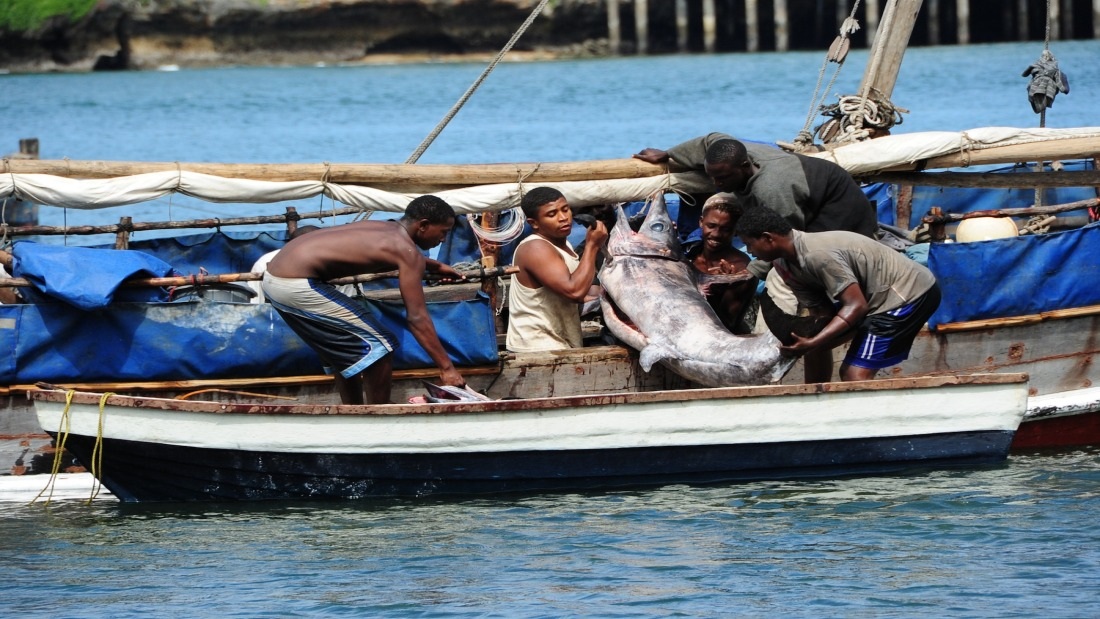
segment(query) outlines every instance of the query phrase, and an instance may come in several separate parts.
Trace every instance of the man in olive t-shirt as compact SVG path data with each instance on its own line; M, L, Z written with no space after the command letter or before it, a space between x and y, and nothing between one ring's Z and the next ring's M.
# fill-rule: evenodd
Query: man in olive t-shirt
M769 262L791 288L800 306L809 309L812 314L832 317L817 334L810 337L775 333L784 343L780 350L786 355L796 356L823 349L831 349L851 336L852 341L841 367L841 378L845 381L872 379L878 370L898 364L907 358L916 335L940 304L940 290L931 271L881 243L858 234L842 231L811 233L794 230L786 219L769 209L761 207L747 211L738 221L737 232L751 253Z

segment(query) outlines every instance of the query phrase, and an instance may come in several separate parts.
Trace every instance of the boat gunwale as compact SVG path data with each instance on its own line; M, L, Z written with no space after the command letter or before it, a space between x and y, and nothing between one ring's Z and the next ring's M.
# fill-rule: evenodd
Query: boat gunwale
M140 408L197 413L260 415L367 416L437 415L520 412L614 405L725 399L743 399L782 396L814 395L834 393L869 392L977 385L1026 384L1030 377L1027 373L978 373L890 378L864 381L669 390L448 403L363 405L281 404L230 403L213 401L198 401L112 394L97 393L72 391L72 403L99 406L101 401L106 405L127 408ZM27 392L27 397L35 402L64 403L68 396L69 390L40 388Z

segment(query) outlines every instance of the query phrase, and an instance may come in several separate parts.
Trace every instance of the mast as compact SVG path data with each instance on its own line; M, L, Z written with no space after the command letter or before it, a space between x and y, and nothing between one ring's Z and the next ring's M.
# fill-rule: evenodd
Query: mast
M905 51L908 45L923 0L889 0L886 6L870 51L870 55L860 88L861 93L876 91L889 100L895 85Z

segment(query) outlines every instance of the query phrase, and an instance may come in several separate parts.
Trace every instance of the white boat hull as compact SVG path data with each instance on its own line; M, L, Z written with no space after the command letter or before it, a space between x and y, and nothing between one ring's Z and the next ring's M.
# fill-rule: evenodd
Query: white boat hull
M97 439L102 449L102 463L95 472L122 501L313 498L346 498L614 487L658 483L834 475L1003 459L1027 407L1027 382L1022 375L919 378L839 384L708 389L441 405L391 405L374 407L241 405L110 396L101 410L95 394L76 394L67 410L63 391L35 393L39 422L91 469Z

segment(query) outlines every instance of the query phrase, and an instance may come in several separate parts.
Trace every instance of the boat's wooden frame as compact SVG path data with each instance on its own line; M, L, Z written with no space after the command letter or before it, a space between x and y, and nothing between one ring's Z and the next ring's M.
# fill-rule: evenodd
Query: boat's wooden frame
M826 476L1002 461L1027 406L1027 377L1023 374L975 375L907 378L848 383L640 392L440 404L360 406L304 404L235 404L46 390L31 393L40 423L92 470L112 493L125 502L156 501L392 497L621 487L654 484Z

